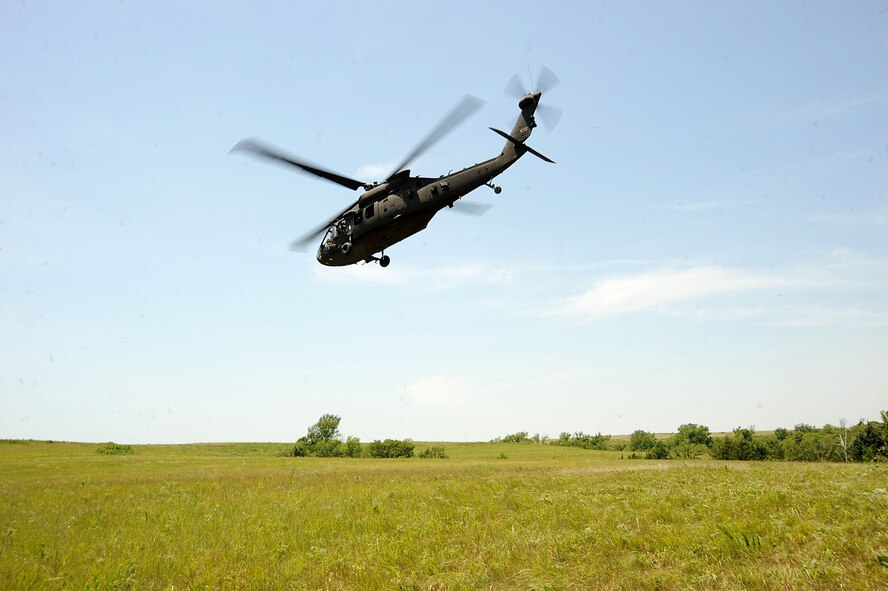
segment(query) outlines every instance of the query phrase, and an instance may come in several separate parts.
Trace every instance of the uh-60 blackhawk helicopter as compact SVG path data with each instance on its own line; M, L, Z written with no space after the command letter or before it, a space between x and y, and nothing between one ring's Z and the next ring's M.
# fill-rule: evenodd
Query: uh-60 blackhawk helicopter
M435 178L412 176L406 166L479 108L482 100L467 96L399 163L384 181L371 184L349 178L311 164L255 140L242 140L232 150L241 150L291 166L353 190L364 189L364 193L352 204L290 245L290 249L301 251L320 234L326 232L317 253L317 261L327 266L343 266L361 262L377 262L383 267L389 266L390 258L383 253L385 249L426 228L434 215L482 185L486 185L499 194L502 189L490 182L526 153L530 153L550 163L555 163L525 143L536 126L535 115L538 109L550 129L560 120L561 110L554 107L541 108L540 101L543 90L553 87L559 80L550 70L543 68L538 77L538 91L525 92L517 75L506 86L507 93L519 96L520 113L511 133L489 128L507 141L498 156L453 173Z

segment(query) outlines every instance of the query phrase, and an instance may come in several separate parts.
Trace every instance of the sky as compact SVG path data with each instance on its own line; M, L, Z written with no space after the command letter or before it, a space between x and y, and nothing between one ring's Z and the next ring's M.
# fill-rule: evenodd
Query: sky
M557 437L561 431L596 433L671 432L691 421L718 431L877 419L888 397L888 2L446 2L197 2L0 2L0 438L127 442L294 441L325 412L342 416L341 432L363 439L410 438L420 441L482 441L522 430ZM483 108L410 166L414 174L437 176L498 155L504 142L487 127L510 129L519 108L502 90L516 72L527 82L543 65L561 79L541 100L565 111L556 129L537 128L527 143L558 164L526 156L494 181L504 192L480 188L465 199L494 207L478 218L442 211L426 230L387 250L392 264L328 268L286 246L357 198L352 190L229 151L242 138L259 138L350 177L378 181L467 93L484 99Z

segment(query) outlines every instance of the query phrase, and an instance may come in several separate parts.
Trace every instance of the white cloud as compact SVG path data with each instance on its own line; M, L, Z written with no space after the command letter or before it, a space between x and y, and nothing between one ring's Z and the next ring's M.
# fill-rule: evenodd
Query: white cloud
M786 286L798 283L794 278L752 274L744 271L728 269L715 266L686 269L668 269L615 278L604 279L582 294L568 299L551 314L571 316L585 322L605 317L660 309L668 306L718 295L743 291L759 290Z

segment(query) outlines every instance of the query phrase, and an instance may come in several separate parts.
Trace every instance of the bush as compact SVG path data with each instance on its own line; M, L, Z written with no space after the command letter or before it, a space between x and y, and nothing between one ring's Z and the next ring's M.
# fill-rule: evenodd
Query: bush
M123 445L109 442L104 444L96 450L96 453L107 455L130 455L135 454L135 450L129 445Z
M764 460L770 457L769 449L762 437L755 436L753 429L738 428L733 431L733 436L726 435L722 438L714 440L710 452L713 459L728 460Z
M427 447L424 451L419 454L418 458L429 459L434 458L445 459L448 457L445 453L443 447Z
M515 432L517 433L510 434L491 440L491 443L531 443L540 444L546 437L541 437L539 433L530 436L528 432Z
M408 458L413 457L414 443L408 440L397 440L387 439L383 441L375 440L368 445L368 452L371 457L378 458L396 458L403 457Z
M646 457L648 459L654 459L658 460L667 459L669 456L669 451L666 445L661 441L657 440L654 444L648 451Z
M599 433L595 435L590 435L580 431L573 434L566 432L561 433L558 440L551 443L554 445L578 447L585 449L607 450L611 436Z

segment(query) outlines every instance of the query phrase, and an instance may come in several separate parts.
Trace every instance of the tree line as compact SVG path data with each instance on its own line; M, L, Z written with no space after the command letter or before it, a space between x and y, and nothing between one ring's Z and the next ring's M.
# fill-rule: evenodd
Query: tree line
M754 429L738 427L730 433L714 437L707 426L690 423L680 425L675 433L667 437L659 437L653 433L642 430L634 431L627 441L613 441L610 435L562 432L557 439L520 432L496 438L493 442L548 444L589 449L630 452L637 457L656 459L709 457L722 460L773 460L796 461L888 461L888 411L880 411L880 421L861 420L855 425L849 426L843 419L838 426L827 424L820 428L801 423L790 429L780 428L768 433L756 433Z
M348 436L344 442L338 428L342 418L332 414L323 414L317 422L309 427L305 436L301 437L289 451L287 455L298 457L361 457L384 458L409 458L414 457L415 444L409 440L386 439L373 441L364 446L357 437ZM447 458L443 447L428 447L416 456L422 458Z

